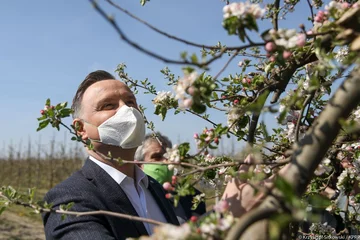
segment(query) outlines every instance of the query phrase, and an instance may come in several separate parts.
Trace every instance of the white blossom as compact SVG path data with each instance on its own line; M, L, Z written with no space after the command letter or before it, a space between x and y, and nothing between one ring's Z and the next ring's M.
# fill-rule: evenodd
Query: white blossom
M236 107L234 107L230 109L227 116L227 124L231 131L237 132L239 130L237 125L236 122L237 120L243 116L240 109Z
M203 234L204 233L208 235L214 235L216 230L216 225L213 223L204 223L200 226L200 230Z
M211 163L210 164L214 162L215 161L215 157L209 154L208 154L204 157L204 161L207 163Z
M355 180L356 180L360 181L360 168L358 167L350 167L343 170L343 171L338 178L336 186L341 191L345 191L348 182L352 182ZM358 164L359 167L360 165L360 164ZM356 163L355 164L357 165Z
M261 18L264 14L266 9L262 9L259 4L253 4L249 2L241 2L235 3L235 2L228 5L225 5L223 9L223 18L226 19L230 17L235 16L240 19L241 19L248 15L251 15L255 18Z
M174 240L182 240L187 238L191 233L191 229L189 225L189 224L186 223L179 226L167 224L162 225L154 229L154 234L148 239L155 239Z
M306 36L302 33L297 33L295 29L280 29L277 31L274 30L269 32L277 46L281 46L287 49L293 48L297 46L302 46L304 45Z
M360 120L360 108L356 109L358 110L354 110L356 111L353 113L355 120Z
M178 99L185 99L186 97L186 91L195 81L198 77L198 73L194 71L194 72L191 73L184 76L183 78L179 79L177 84L174 88L176 94L175 98Z
M342 63L347 55L349 54L349 50L347 46L343 46L345 47L341 47L337 52L335 56L335 59L340 63Z
M161 105L167 107L171 107L170 103L174 100L174 96L170 91L164 92L166 91L160 91L156 94L158 95L152 100L155 105Z
M309 230L313 233L315 233L321 236L336 236L336 230L329 225L328 225L326 221L325 223L314 223L310 226Z
M223 174L227 171L228 167L226 167L222 166L218 171L218 174L221 175Z
M323 159L321 163L318 166L314 173L315 175L319 176L325 173L330 173L332 169L331 165L330 167L331 160L327 158Z
M180 162L180 152L178 148L178 145L176 144L171 148L166 148L166 154L165 152L164 157L168 159L168 161L178 163Z

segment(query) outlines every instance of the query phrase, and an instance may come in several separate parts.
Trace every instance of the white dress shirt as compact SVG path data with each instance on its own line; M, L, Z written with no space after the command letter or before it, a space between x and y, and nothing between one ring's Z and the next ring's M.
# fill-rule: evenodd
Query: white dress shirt
M132 178L127 176L118 170L98 160L91 156L88 158L98 165L105 171L118 183L125 193L132 204L137 213L141 217L151 219L162 222L167 222L167 221L156 201L152 195L148 188L148 178L146 174L135 164L135 180ZM155 225L143 222L144 225L149 235L153 234L153 229Z

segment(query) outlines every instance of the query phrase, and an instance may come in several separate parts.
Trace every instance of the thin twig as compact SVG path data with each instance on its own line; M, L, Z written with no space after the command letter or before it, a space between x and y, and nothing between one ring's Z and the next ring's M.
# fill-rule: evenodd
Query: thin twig
M221 49L221 47L217 46L213 46L195 43L178 37L161 30L142 19L133 14L127 10L123 8L118 4L115 3L111 0L106 0L108 3L114 7L127 15L132 18L145 25L154 31L169 38L188 45L201 48L214 50ZM225 49L230 50L235 49L238 47L228 47Z
M77 216L77 217L81 216L96 215L106 215L120 218L127 219L134 221L144 222L153 224L158 225L162 225L165 223L154 220L131 215L114 212L103 210L92 211L84 212L69 211L65 210L51 209L41 207L36 205L23 202L16 200L12 200L7 197L0 192L0 197L4 198L13 203L14 204L29 208L31 208L40 212L44 212L61 214Z
M311 14L311 22L314 22L314 14L312 5L310 1L311 0L307 0L307 4L308 3Z
M305 100L303 104L303 108L302 106L301 111L298 118L295 131L295 141L297 142L299 138L299 133L301 122L302 117L304 113L306 107L312 100L315 94L315 91L313 91Z
M213 79L216 80L225 70L234 58L236 57L240 50L236 50L235 52L229 59L223 67L217 74Z
M119 35L121 39L125 41L128 44L138 50L154 58L170 64L177 64L184 65L186 64L196 66L202 68L207 66L217 59L221 58L224 53L231 49L224 47L226 48L221 48L220 52L205 62L201 63L193 62L186 60L181 61L172 59L166 58L141 46L128 38L124 33L116 22L113 17L107 15L103 9L99 7L95 0L89 0L92 4L95 9L103 18L107 20L110 24L116 31ZM239 47L234 47L233 50L240 50L256 46L264 46L264 43L252 43L254 44L250 44Z
M277 31L278 29L278 17L280 4L280 0L275 0L274 3L274 9L275 7L273 18L273 25L275 30Z

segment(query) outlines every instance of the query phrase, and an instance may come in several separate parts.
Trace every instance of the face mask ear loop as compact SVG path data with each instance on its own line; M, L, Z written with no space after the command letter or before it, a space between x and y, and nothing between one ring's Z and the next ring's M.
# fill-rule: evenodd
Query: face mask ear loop
M83 119L79 119L82 121L85 123L86 123L94 127L98 128L98 127ZM94 142L102 143L101 140L99 140L93 139L89 137L87 138Z

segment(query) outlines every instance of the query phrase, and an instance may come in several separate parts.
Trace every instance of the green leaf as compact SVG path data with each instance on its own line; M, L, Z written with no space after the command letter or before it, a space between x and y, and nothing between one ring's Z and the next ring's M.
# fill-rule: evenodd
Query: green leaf
M192 63L198 63L198 58L195 53L191 55L190 59Z
M279 176L278 176L275 181L275 187L279 189L283 194L286 201L290 203L292 203L294 198L295 198L295 194L293 189L291 185L283 178Z
M68 103L66 102L64 102L60 104L62 108L66 108L66 107Z
M188 152L190 149L190 144L187 142L183 143L178 146L180 156L185 156Z
M55 110L60 110L62 108L60 103L55 106Z
M143 6L147 3L145 2L149 2L151 0L140 0L140 4Z
M315 208L325 209L327 207L331 204L331 200L323 196L317 194L315 195L310 195L309 198L309 204L310 204Z
M36 119L39 121L45 120L47 117L48 116L44 115L38 118Z
M193 110L197 113L201 114L205 112L206 110L206 106L202 104L195 104L197 103L193 104L192 109Z
M4 206L0 208L0 216L6 209L6 207Z
M50 123L50 119L48 119L39 123L39 128L38 126L37 131L39 131L43 129Z
M248 110L252 111L253 112L260 113L268 97L270 92L268 91L264 91L257 99L255 102L249 105Z
M186 60L187 56L187 52L185 51L180 53L180 57L184 60Z
M48 106L50 106L51 102L49 98L46 100L46 101L45 105Z
M263 121L260 125L261 129L265 139L265 141L269 142L271 139L271 138L268 133L266 126Z
M28 195L30 202L32 202L34 198L35 194L35 188L32 188L28 189Z
M60 110L60 114L61 118L69 117L72 112L73 112L72 109L68 108L65 108Z

